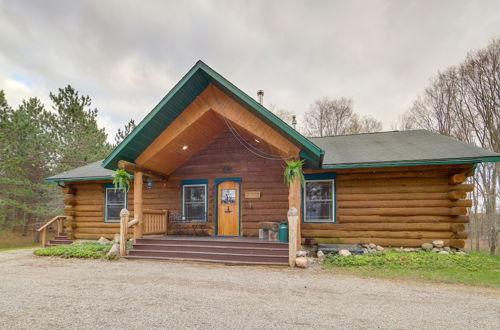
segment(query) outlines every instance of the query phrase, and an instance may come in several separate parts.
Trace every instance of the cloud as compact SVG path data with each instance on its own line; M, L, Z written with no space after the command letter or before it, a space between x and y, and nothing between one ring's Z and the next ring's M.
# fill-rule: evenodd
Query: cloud
M111 140L115 131L130 119L141 120L199 58L204 61L250 95L254 96L258 89L265 89L265 102L302 115L317 98L346 96L354 99L355 109L362 114L369 114L384 121L386 130L406 110L436 72L461 61L469 50L485 46L500 30L500 3L496 1L482 1L480 6L469 1L259 1L148 1L144 3L133 1L86 1L82 2L46 0L42 1L0 1L0 45L0 86L13 103L32 95L47 101L49 92L71 83L80 93L90 95L100 112L99 123L107 128ZM14 78L23 76L24 83Z

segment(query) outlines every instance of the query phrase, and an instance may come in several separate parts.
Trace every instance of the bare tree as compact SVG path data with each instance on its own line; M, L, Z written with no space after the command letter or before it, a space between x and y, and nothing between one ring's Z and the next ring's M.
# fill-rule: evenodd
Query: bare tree
M327 96L315 101L308 112L306 112L304 120L304 131L307 136L330 136L381 131L382 129L382 123L369 116L365 116L360 119L359 115L354 112L352 99L344 98L330 99Z
M351 129L353 131L350 133L364 133L379 132L383 130L383 127L382 122L379 121L373 117L368 115L365 115L355 122L355 123Z
M486 48L471 52L461 64L451 67L440 73L432 80L430 85L417 99L407 113L400 117L400 126L415 128L423 128L442 134L454 137L462 141L475 144L491 151L500 152L500 37L490 43ZM473 210L472 221L479 221L470 225L480 235L483 226L488 228L490 248L491 253L495 253L498 231L499 233L500 168L498 163L480 165L476 170L475 183L475 190L473 196L476 203ZM476 247L479 248L479 238L476 234Z
M268 107L269 110L286 123L291 126L292 125L293 117L294 113L290 111L283 109L277 107L276 105L272 104Z

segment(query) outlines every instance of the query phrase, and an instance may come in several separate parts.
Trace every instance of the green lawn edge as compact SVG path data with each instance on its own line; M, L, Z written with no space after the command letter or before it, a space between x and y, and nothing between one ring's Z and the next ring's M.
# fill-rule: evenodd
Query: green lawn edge
M336 255L328 255L324 263L324 269L335 270L365 277L392 279L410 279L428 282L456 284L500 288L500 256L496 256L482 253L472 252L466 255L445 255L429 252L410 252L386 251L376 253L343 257Z

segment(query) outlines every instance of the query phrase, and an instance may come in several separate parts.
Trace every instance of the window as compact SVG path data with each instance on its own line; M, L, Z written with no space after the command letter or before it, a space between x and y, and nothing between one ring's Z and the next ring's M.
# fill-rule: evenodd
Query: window
M307 180L307 175L304 187L304 192L303 196L304 200L304 222L335 222L335 182L333 179L325 180Z
M120 212L122 209L127 207L127 197L123 190L114 189L113 185L105 185L105 222L120 222Z
M183 220L187 221L198 222L203 222L207 221L207 183L187 183L183 182L182 193L182 216Z

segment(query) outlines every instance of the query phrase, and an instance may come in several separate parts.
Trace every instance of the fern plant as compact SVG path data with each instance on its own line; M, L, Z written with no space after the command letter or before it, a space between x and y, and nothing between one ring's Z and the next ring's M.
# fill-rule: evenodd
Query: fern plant
M287 186L290 186L294 181L298 179L302 187L304 184L304 177L302 168L304 163L304 160L292 161L294 160L288 160L287 159L286 164L284 171L284 181Z
M123 190L126 194L129 190L132 176L127 172L123 169L117 169L113 175L113 182L115 190Z

